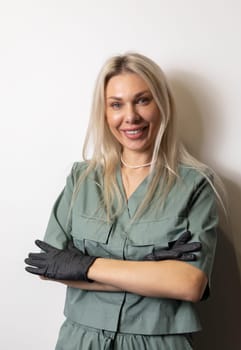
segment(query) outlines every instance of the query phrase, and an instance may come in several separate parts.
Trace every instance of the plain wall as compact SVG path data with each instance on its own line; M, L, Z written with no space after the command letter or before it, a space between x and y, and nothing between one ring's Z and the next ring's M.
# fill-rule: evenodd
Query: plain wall
M140 52L151 57L163 68L173 88L179 112L180 134L193 153L216 170L222 178L228 191L230 206L229 223L221 226L212 286L212 296L210 300L199 305L204 331L196 337L197 349L237 350L241 348L241 289L240 285L241 263L240 207L241 187L240 129L241 125L241 72L240 68L241 56L241 2L237 0L210 1L176 0L124 0L120 1L102 0L75 1L71 0L9 0L0 2L0 110L1 126L0 131L1 183L1 249L0 260L1 272L0 339L1 349L52 350L62 321L65 287L51 282L45 282L25 272L23 261L29 251L35 250L34 240L43 236L54 200L62 189L73 162L81 159L81 151L89 114L91 97L96 76L102 64L109 56L131 50Z

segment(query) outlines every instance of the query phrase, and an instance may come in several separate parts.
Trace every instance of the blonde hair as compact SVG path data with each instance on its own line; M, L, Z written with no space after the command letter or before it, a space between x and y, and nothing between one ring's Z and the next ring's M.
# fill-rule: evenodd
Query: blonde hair
M196 169L204 175L210 183L220 200L221 198L207 174L207 166L198 161L190 155L183 145L178 140L176 132L176 111L173 96L164 74L160 67L153 61L147 57L137 53L127 53L127 54L111 57L104 65L97 78L93 98L91 113L88 127L83 149L83 159L87 161L87 168L77 181L73 198L75 198L81 183L92 170L97 169L101 169L103 177L103 200L102 202L106 212L107 220L111 220L121 212L125 200L122 195L118 186L116 178L116 168L120 164L121 146L116 140L112 134L106 122L105 111L105 91L107 84L112 77L124 73L133 73L137 74L146 82L159 109L160 113L160 125L155 142L152 158L152 163L156 166L150 168L150 173L154 174L150 178L148 190L143 200L134 217L135 218L139 217L148 207L155 193L159 192L160 203L163 202L178 177L178 173L177 168L180 163L192 168ZM93 156L88 161L88 147L90 143L93 147ZM113 203L117 201L117 208L113 209ZM160 173L162 177L162 186L160 186Z

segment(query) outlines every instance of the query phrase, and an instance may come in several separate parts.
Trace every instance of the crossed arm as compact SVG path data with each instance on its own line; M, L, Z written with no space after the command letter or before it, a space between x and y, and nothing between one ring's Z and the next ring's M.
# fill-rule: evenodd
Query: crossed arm
M150 297L157 297L178 299L187 301L196 302L200 300L207 284L207 276L199 269L185 262L175 260L155 261L128 261L99 258L89 267L88 278L93 279L93 283L82 281L69 281L57 280L71 287L87 290L106 291L114 292L121 291L126 291L137 294Z
M188 243L191 237L191 233L187 231L176 241L170 243L169 247L165 249L160 249L156 252L148 255L144 257L144 261L133 261L98 258L85 255L82 253L70 243L67 248L60 250L44 242L36 241L36 244L45 252L37 253L30 253L25 262L33 266L25 268L27 271L47 278L55 281L60 282L72 287L88 290L105 291L126 291L137 294L150 297L157 297L178 299L195 302L201 299L207 283L207 277L201 270L185 262L197 259L193 252L201 249L201 244L197 242Z

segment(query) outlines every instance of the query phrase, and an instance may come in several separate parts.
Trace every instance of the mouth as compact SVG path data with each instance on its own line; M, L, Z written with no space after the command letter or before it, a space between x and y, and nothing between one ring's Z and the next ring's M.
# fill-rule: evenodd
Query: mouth
M127 137L131 139L137 139L143 137L145 135L148 128L148 126L144 126L144 127L133 129L129 129L121 130L125 135Z

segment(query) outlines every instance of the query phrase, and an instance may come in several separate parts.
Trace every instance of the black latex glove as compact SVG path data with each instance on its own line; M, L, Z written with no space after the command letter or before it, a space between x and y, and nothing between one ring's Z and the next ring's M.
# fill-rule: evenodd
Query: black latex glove
M79 250L75 248L72 242L70 242L67 248L61 250L54 247L40 240L36 240L35 243L38 247L44 251L39 253L30 253L27 259L25 259L25 263L32 266L29 266L24 269L31 273L47 277L48 278L59 280L79 280L91 282L93 281L88 279L87 275L89 267L92 265L96 258L96 257L85 255Z
M188 261L195 261L197 256L193 253L195 252L200 251L202 246L200 242L197 242L187 243L192 237L190 231L186 231L176 240L168 243L168 247L166 248L153 249L152 253L145 256L144 259L145 260L155 261L171 259L175 260Z

